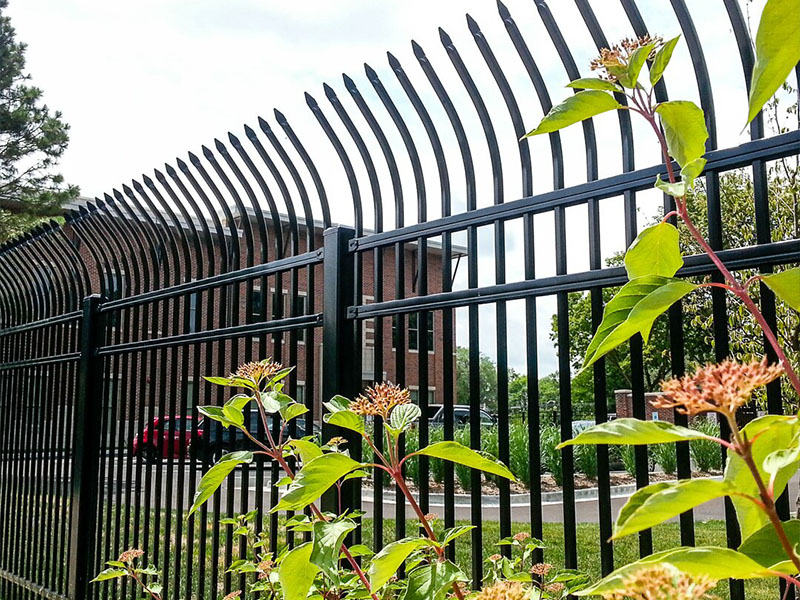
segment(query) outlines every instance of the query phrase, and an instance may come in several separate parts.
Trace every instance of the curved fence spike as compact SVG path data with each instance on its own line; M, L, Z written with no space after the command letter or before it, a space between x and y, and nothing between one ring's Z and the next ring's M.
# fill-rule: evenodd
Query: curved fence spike
M360 188L350 159L339 138L333 129L316 101L307 91L305 94L306 103L314 115L334 149L341 163L344 170L350 187L353 205L355 227L357 236L363 235L363 219Z
M286 134L296 151L300 156L311 176L318 194L323 215L323 223L326 228L331 226L331 218L329 205L326 192L320 174L305 148L293 130L285 116L278 110L274 108L274 114L278 123ZM264 127L266 122L262 120L260 125L265 134L270 135Z
M716 114L712 89L704 52L695 26L684 0L670 0L673 9L683 33L684 39L688 47L699 91L701 106L704 112L709 136L706 146L709 151L717 148Z

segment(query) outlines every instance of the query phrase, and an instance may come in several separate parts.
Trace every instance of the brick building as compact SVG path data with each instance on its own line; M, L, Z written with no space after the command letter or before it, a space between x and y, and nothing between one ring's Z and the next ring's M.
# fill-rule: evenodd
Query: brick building
M323 224L315 223L311 233L302 222L294 224L283 214L279 232L268 215L257 215L249 208L247 220L235 215L233 207L210 216L205 223L146 210L94 213L93 218L69 221L64 230L85 260L93 290L111 299L133 296L147 288L164 288L323 248ZM187 369L183 358L165 351L158 367L139 365L111 367L108 372L108 395L125 399L116 410L118 420L130 419L144 405L146 414L191 414L195 405L207 404L211 388L206 384L197 385L202 375L224 375L243 362L271 356L286 365L294 364L297 369L290 382L290 391L301 403L312 389L317 409L321 402L322 331L318 326L269 336L258 335L215 343L210 349L188 347L180 351L191 355ZM111 344L165 337L321 312L323 278L321 264L209 289L108 314ZM404 384L418 397L422 359L419 352L422 335L427 339L428 403L443 403L445 360L450 360L455 380L455 356L445 357L442 348L442 312L427 312L427 323L419 323L418 314L361 321L362 387L381 380L398 381L398 362L405 373ZM440 243L427 242L427 278L421 283L419 276L419 250L416 243L403 244L402 297L442 292L443 255ZM394 246L382 251L384 279L378 289L384 300L396 299L397 264ZM362 303L371 303L376 296L374 252L361 254ZM383 365L379 373L374 367L375 344L382 337ZM405 331L402 357L397 355L397 327ZM464 254L463 249L453 248L452 258L455 262ZM143 283L145 271L149 272L149 284ZM145 383L137 388L130 379Z

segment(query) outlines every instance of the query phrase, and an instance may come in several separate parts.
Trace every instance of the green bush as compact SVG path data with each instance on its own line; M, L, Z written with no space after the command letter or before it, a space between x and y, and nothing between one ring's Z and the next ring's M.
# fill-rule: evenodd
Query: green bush
M434 481L440 484L444 483L445 464L443 460L431 458L430 461L430 472ZM443 441L444 437L443 427L431 427L429 431L429 437L430 443L434 443Z
M636 473L635 460L635 446L621 445L622 446L617 446L618 454L626 472L634 477Z
M526 487L530 487L531 482L531 478L529 454L529 439L527 426L526 422L519 420L515 420L511 422L509 432L509 447L510 469L519 480L523 482Z
M575 447L574 459L577 470L582 473L588 478L592 480L597 479L598 469L598 463L596 446L590 445L580 445Z
M489 427L481 427L481 450L489 454L495 458L499 458L499 429L496 425ZM498 477L489 474L485 474L487 479L496 483L500 480Z
M470 468L460 464L454 464L455 477L465 491L471 491L471 470ZM470 432L468 426L462 426L457 428L454 436L455 440L465 446L470 446Z
M699 439L690 441L690 453L697 469L703 472L722 469L722 457L719 444L713 441ZM690 427L711 436L720 437L720 426L708 420L705 419L694 422Z
M657 464L660 465L665 474L671 475L676 473L677 469L677 457L675 444L659 444L652 447L651 452L654 459Z
M561 441L559 428L554 425L549 425L541 429L541 447L542 465L553 477L557 485L561 486L563 481L563 475L561 451L555 448Z
M419 459L415 456L406 460L404 466L406 478L410 480L419 488L420 482L420 478ZM419 449L419 432L417 428L413 428L405 433L405 445L406 455Z

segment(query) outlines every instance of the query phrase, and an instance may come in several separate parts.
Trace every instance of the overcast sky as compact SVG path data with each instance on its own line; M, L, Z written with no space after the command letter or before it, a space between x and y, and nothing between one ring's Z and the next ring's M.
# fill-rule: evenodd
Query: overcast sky
M9 11L19 39L28 43L27 68L50 106L62 111L71 128L71 144L60 166L68 181L79 185L84 196L98 196L157 168L232 132L241 135L243 122L255 125L259 114L274 124L273 107L285 113L325 174L335 220L352 223L351 196L334 153L304 101L303 92L311 93L341 133L321 85L326 81L335 89L353 116L357 112L342 84L341 73L350 74L374 109L401 161L401 172L409 189L414 183L399 140L365 76L362 64L369 63L378 73L419 141L426 138L387 62L385 51L391 51L405 68L437 123L447 123L411 51L410 39L420 42L454 99L474 142L480 205L492 204L491 173L479 122L440 42L437 27L442 26L452 37L494 116L506 175L506 202L521 197L516 140L501 98L467 28L465 12L475 17L514 88L528 126L532 128L542 114L530 83L508 37L493 0L423 1L356 0L285 2L266 0L139 0L133 3L102 0L10 0ZM722 0L686 0L703 42L715 92L720 148L741 143L746 104L741 66ZM566 95L567 78L531 0L507 0L507 5L529 44L556 101ZM572 0L550 0L551 7L584 75L596 50ZM602 177L620 172L620 142L616 116L596 118ZM669 0L638 0L648 29L669 38L681 32ZM685 45L680 45L666 79L671 98L698 99ZM569 212L570 272L588 269L585 208ZM610 41L633 34L618 0L590 0ZM624 248L620 201L612 198L605 203L602 246L606 256ZM554 274L552 216L537 218L537 276ZM580 128L573 128L564 137L568 184L586 181ZM555 355L547 336L554 303L544 298L539 311L541 373L555 368ZM535 161L535 192L550 190L552 181L547 140L529 142ZM510 308L509 340L512 366L524 371L521 304ZM522 279L521 240L518 224L511 224L507 243L509 280ZM645 130L636 126L636 166L648 166L658 161L657 148ZM428 185L431 218L438 216L437 181L430 148L420 144ZM481 235L481 283L494 283L491 230ZM482 350L494 356L493 306L482 308ZM642 225L655 213L660 196L643 193L639 197ZM454 204L463 206L463 186L454 175ZM407 222L415 219L413 192L407 192ZM744 4L756 23L762 1ZM454 138L442 135L447 152L458 153ZM368 189L363 171L358 171L363 190ZM372 210L366 206L366 223L372 224ZM466 341L460 318L459 343ZM380 151L368 140L377 158Z

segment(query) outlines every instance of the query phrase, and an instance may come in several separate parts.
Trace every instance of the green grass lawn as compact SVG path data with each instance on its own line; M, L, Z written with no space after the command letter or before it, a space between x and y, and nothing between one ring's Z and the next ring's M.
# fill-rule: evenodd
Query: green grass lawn
M207 591L207 597L215 598L222 589L220 580L215 584L208 580L201 582L197 580L197 570L200 562L205 562L207 578L210 574L212 555L211 539L216 525L209 520L205 525L207 536L207 543L202 551L198 542L199 523L196 523L194 546L188 554L184 539L180 552L182 557L179 576L180 597L185 596L186 577L190 568L194 574L189 595L194 598L201 583ZM591 523L582 523L577 526L578 569L588 573L593 581L601 578L599 527ZM544 561L557 567L564 566L563 525L554 523L544 524ZM723 521L696 522L696 545L726 546L725 525ZM656 552L681 545L678 523L666 523L653 529L653 547ZM779 598L777 580L757 580L744 582L748 600L771 600ZM615 567L622 566L638 559L638 537L634 535L614 542ZM483 523L483 544L482 553L485 558L497 552L498 548L495 544L500 539L499 522L488 521ZM471 547L468 533L456 542L456 561L466 574L471 572ZM225 568L224 554L230 527L222 526L219 530L219 556L220 578ZM363 525L362 541L371 547L373 538L373 521L365 518ZM384 523L384 544L395 540L395 521L387 519ZM720 598L730 598L729 587L726 581L720 583L713 592ZM162 558L165 535L163 512L158 536ZM165 586L169 592L163 596L171 599L174 593L171 589L175 574L171 572ZM176 547L173 529L168 556L171 564ZM514 523L511 532L528 531L528 524ZM405 535L413 535L417 523L408 521ZM235 542L233 550L234 557L238 557L238 546ZM178 513L173 512L173 527L176 518L181 518ZM285 537L279 535L279 544L285 544ZM113 558L119 553L112 550ZM466 521L458 525L469 525ZM270 521L266 517L265 526Z
M601 577L599 526L591 523L581 523L577 525L578 569L591 575L593 582ZM544 561L557 566L564 566L563 525L547 522L544 526ZM726 545L725 523L721 521L696 522L696 545ZM666 523L653 529L653 541L654 551L661 551L680 545L680 533L678 523ZM754 580L745 582L747 600L772 600L779 597L777 580ZM615 568L638 560L638 536L632 535L614 543ZM483 522L483 554L486 558L499 550L494 544L500 537L498 522ZM456 561L467 574L471 569L471 548L467 534L456 545ZM384 540L388 542L394 540L394 521L384 520ZM720 598L730 598L729 586L726 580L720 583L713 592ZM365 541L372 542L372 523L365 520L363 537ZM529 531L527 524L513 523L512 532ZM412 534L411 522L406 533ZM458 525L468 525L466 521Z

